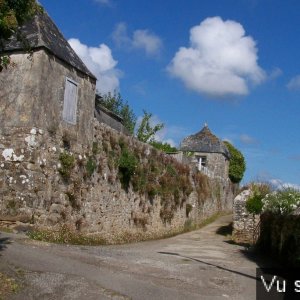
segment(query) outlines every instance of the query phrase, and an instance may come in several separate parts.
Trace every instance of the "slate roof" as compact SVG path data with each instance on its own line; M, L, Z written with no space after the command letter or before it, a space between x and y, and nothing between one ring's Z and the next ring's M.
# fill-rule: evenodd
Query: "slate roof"
M31 20L20 27L20 32L22 36L26 39L26 49L28 42L29 49L45 48L58 58L69 64L78 70L89 76L94 79L96 78L88 69L69 44L60 31L46 12L39 13ZM5 43L4 48L4 52L9 52L21 50L24 50L24 43L17 39L16 34L15 34Z
M213 134L210 130L206 124L203 129L199 132L193 135L191 135L187 137L181 142L180 149L182 151L194 152L215 153L221 153L227 157L228 158L230 158L230 154L227 148L224 143Z

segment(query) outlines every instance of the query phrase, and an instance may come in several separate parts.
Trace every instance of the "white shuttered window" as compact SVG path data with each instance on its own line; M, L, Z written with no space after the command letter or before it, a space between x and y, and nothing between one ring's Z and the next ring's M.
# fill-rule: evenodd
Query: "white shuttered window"
M63 120L68 123L76 125L77 106L78 90L78 84L72 80L68 78L66 78L65 89L64 97L63 114Z

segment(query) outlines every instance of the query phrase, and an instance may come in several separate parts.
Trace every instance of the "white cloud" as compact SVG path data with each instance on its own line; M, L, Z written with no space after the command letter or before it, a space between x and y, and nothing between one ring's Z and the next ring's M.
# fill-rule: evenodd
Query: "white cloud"
M110 6L112 4L111 0L94 0L94 1L103 5L105 5Z
M242 143L247 145L256 144L259 142L254 138L246 134L241 134L239 138Z
M279 68L278 67L274 68L270 73L269 76L268 76L270 80L276 79L276 78L280 77L283 73L283 71Z
M136 30L133 35L133 39L132 44L134 48L144 49L147 55L157 55L160 53L162 46L162 42L160 38L156 35L152 33L147 30Z
M81 43L78 39L73 38L68 40L69 43L74 50L81 59L86 65L91 72L97 77L97 89L102 93L111 92L119 88L119 79L122 73L116 68L117 62L113 58L111 50L107 45L103 44L99 45L99 47L90 47L86 45Z
M128 35L127 31L127 27L126 23L122 22L117 24L112 34L112 38L115 43L118 47L124 47L126 48L131 47L132 42Z
M114 41L118 47L124 47L129 50L136 49L142 49L147 55L151 56L155 56L159 55L163 46L162 40L155 34L146 29L142 30L141 29L133 31L132 37L128 36L127 27L126 23L118 23L112 35Z
M290 183L285 182L279 179L270 179L269 181L274 188L277 189L292 188L300 191L300 185L296 184Z
M293 77L289 82L287 85L287 88L290 90L300 90L300 75L296 75L298 76Z
M220 17L206 18L200 25L193 27L190 31L190 47L181 47L175 55L168 69L172 75L182 80L188 89L215 97L221 97L233 95L245 95L249 93L248 83L260 84L265 78L265 72L261 69L257 63L258 58L256 44L252 37L245 35L245 31L242 25L234 21L229 20L223 21Z

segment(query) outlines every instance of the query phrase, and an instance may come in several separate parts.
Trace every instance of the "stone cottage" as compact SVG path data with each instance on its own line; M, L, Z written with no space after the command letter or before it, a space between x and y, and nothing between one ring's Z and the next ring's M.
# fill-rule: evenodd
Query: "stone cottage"
M8 68L0 72L0 125L1 123L0 134L12 134L14 128L22 128L26 131L35 127L61 136L66 135L71 136L74 144L78 142L88 144L92 141L94 107L96 78L87 68L68 43L46 12L37 15L20 29L22 38L17 39L15 35L5 44L4 53L10 56L12 63Z
M180 150L186 156L190 157L191 163L200 171L213 178L219 177L224 179L228 179L228 174L230 154L227 148L223 142L211 132L206 123L204 127L200 132L194 134L187 137L182 141L180 146Z

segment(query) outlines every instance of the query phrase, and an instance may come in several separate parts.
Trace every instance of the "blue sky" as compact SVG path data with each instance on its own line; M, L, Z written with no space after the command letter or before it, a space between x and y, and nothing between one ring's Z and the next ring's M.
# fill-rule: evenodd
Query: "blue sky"
M300 20L299 16L300 1L296 0L164 0L140 1L134 0L67 0L61 1L39 0L75 50L93 72L99 79L97 86L101 92L117 89L134 110L137 116L141 116L143 109L153 113L155 121L165 122L165 129L160 133L159 138L178 145L185 136L198 132L206 122L216 135L233 143L245 156L247 163L247 169L244 182L255 180L268 180L300 186L300 118Z

